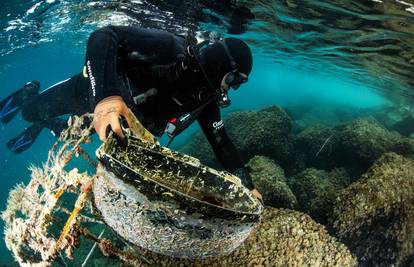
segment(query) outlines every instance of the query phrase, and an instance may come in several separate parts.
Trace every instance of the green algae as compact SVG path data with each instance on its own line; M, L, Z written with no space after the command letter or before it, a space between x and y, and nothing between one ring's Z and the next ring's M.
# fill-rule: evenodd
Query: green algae
M336 236L345 243L358 258L361 264L379 266L412 266L414 262L412 257L414 250L414 160L394 153L387 153L379 159L373 165L359 180L343 190L336 200L334 212L334 227Z
M341 189L342 189L349 184L349 179L348 175L344 169L335 169L331 171L320 170L312 168L309 168L294 176L289 178L289 185L297 199L300 209L308 214L319 223L326 224L331 217L333 209L333 204Z
M262 156L255 156L248 162L246 166L248 167L254 183L259 192L262 194L265 205L274 207L283 208L295 208L297 204L297 200L287 184L284 171L274 161Z

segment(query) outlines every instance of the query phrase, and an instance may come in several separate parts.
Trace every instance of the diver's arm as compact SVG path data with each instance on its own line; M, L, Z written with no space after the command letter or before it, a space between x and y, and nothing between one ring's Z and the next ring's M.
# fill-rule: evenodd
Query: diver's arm
M106 97L115 96L121 96L118 86L117 61L118 57L119 35L110 27L104 27L92 33L88 39L85 64L84 66L83 75L89 79L89 100L92 110L94 110L97 104Z
M131 113L121 96L119 86L124 86L119 84L118 72L126 71L131 62L129 56L134 51L136 56L133 63L134 65L163 64L168 63L176 59L178 54L183 50L182 41L176 36L167 32L156 30L151 30L128 26L107 26L92 33L88 41L84 74L89 79L90 85L89 99L91 107L95 114L94 121L95 129L101 140L105 140L107 129L110 126L115 133L122 138L123 137L118 117L122 116L126 118L129 125L128 117Z
M248 189L252 190L255 188L250 175L243 163L243 161L238 151L228 136L224 127L224 125L221 119L219 107L214 103L207 105L198 118L198 121L212 148L215 154L225 169L241 178L242 182Z
M163 64L168 64L177 60L177 56L183 53L184 49L184 39L170 33L164 31L151 29L146 29L130 26L107 26L92 33L88 41L84 71L84 75L87 75L90 83L90 103L93 110L99 101L107 97L115 95L121 96L118 83L118 72L122 72L129 68L132 60L135 66L142 64L143 66ZM130 57L133 53L134 57Z

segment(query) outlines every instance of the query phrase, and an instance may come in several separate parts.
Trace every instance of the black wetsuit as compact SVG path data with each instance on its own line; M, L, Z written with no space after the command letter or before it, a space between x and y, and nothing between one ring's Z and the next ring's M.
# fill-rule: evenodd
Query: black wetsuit
M216 101L210 101L213 97L211 90L207 88L205 79L199 70L184 60L186 53L187 44L185 38L164 31L124 26L110 26L98 30L92 33L88 41L85 65L82 73L75 76L52 87L25 104L23 110L23 117L29 121L41 121L65 114L80 114L92 111L98 102L106 97L114 95L120 95L145 127L154 135L161 136L168 122L172 119L194 110L209 101L196 118L220 162L227 171L237 174L248 188L252 189L253 185L250 177L237 150L229 138L223 126L220 114L220 109ZM148 97L143 103L138 103L132 98L146 92L152 88L156 88L156 94Z

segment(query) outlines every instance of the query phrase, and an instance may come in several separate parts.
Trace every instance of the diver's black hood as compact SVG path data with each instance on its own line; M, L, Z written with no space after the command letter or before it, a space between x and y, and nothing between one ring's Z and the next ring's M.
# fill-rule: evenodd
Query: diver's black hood
M220 88L221 81L225 74L232 70L229 59L222 44L216 42L201 49L200 48L199 55L200 61L206 73L212 84L216 88ZM239 39L235 38L226 38L222 41L224 41L228 48L232 56L236 62L239 72L249 75L251 71L253 62L251 51L247 44L243 41Z

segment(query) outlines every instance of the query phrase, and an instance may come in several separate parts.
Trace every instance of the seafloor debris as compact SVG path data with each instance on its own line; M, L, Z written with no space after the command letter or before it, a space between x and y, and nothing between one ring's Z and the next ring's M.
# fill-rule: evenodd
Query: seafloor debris
M13 255L16 261L22 266L50 266L55 259L61 258L63 251L68 259L73 257L73 249L79 245L80 237L82 235L97 242L101 245L105 241L95 237L82 227L81 223L102 223L93 217L93 214L86 212L84 208L89 202L93 179L87 172L81 172L76 168L68 168L68 164L75 157L81 156L94 167L97 163L84 151L81 145L90 142L90 135L92 127L89 122L92 120L90 115L83 116L71 118L68 123L69 127L65 130L49 152L47 162L40 168L31 166L31 179L27 185L19 184L11 191L7 203L6 210L2 213L2 217L5 222L5 239L6 245ZM115 248L111 250L111 255L123 256L121 252ZM69 206L73 206L72 210Z
M220 172L202 165L197 159L148 142L144 142L137 138L127 135L128 141L128 147L123 147L111 136L97 152L98 157L106 168L98 168L98 174L93 187L94 197L94 202L104 221L119 235L129 242L140 247L163 254L180 257L199 258L227 255L240 245L259 222L262 206L258 200L251 195L248 189L242 186L239 178L226 172Z
M31 167L31 179L27 186L17 185L10 193L6 210L2 213L2 217L5 221L5 237L6 245L20 265L48 266L58 255L61 251L65 251L67 256L71 257L73 248L78 242L77 226L80 218L88 218L79 216L88 198L88 193L91 188L92 178L86 173L81 173L75 168L68 171L64 169L74 155L85 155L85 152L81 149L80 144L89 142L90 127L82 126L89 117L86 116L69 121L69 128L62 133L58 141L50 150L47 161L42 168ZM67 209L61 209L59 203L63 195L68 192L75 193L77 197L73 209L57 235L55 230L57 215L62 216ZM85 157L89 161L91 157Z

